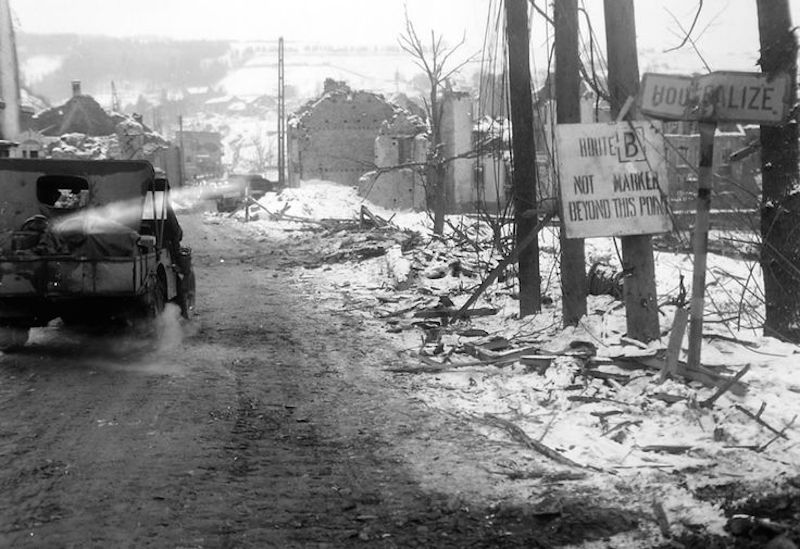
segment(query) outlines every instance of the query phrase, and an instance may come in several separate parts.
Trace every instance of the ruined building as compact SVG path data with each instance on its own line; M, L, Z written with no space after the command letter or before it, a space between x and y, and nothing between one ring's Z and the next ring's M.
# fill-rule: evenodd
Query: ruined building
M392 118L395 108L379 94L363 91L351 91L344 83L327 80L325 92L319 98L308 103L290 117L287 130L288 162L288 177L290 186L299 186L300 180L322 179L346 185L357 185L361 175L374 168L374 143L382 124Z
M80 81L72 81L72 97L65 103L37 114L33 120L33 129L47 136L59 136L70 133L79 133L89 136L106 136L115 133L115 121L92 96L82 93Z
M427 127L423 119L399 108L391 120L383 123L379 133L374 142L374 154L376 170L365 173L359 181L359 195L367 198L372 202L388 208L421 210L425 208L426 198L422 172L419 168L425 161L428 149Z
M489 135L493 130L473 123L473 102L469 93L447 90L441 95L442 114L440 124L443 157L447 159L444 177L447 213L488 210L493 212L504 206L508 198L506 183L507 166L501 143ZM359 194L372 202L388 208L421 210L426 208L425 166L429 145L427 124L419 117L399 109L392 120L384 124L375 142L375 170L364 174L359 185ZM497 145L492 150L484 146L487 142Z
M185 179L190 180L221 176L224 172L222 134L216 131L194 130L177 131L174 138L183 149L183 163L185 171Z

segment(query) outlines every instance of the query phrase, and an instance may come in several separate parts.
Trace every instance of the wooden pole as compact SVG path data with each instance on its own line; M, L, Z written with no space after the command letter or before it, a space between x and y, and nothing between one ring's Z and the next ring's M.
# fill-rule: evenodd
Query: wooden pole
M658 338L660 334L655 277L655 270L651 239L650 235L635 235L621 238L623 270L626 274L624 281L624 297L626 312L627 336L645 342ZM604 0L605 23L607 40L608 76L612 113L618 114L628 98L637 95L639 86L639 75L636 40L633 0ZM632 112L630 118L635 119L636 113Z
M682 306L676 308L667 348L664 366L661 371L659 377L659 383L663 382L669 377L675 376L678 370L681 349L689 314L687 309Z
M182 187L186 185L185 166L184 138L183 121L183 116L179 114L178 118L179 132L179 160L180 180L180 184Z
M285 154L286 150L285 99L284 51L284 39L280 36L278 46L278 126L277 130L278 134L278 180L279 188L286 186L286 163Z
M532 243L524 249L521 245L535 229L538 223L538 216L528 213L537 211L537 186L536 153L533 128L533 112L529 58L528 0L505 0L506 24L508 47L509 80L512 133L513 180L516 233L516 241L520 251L518 261L520 293L520 317L539 312L541 308L541 283L539 267L539 252L538 239L534 238Z
M561 124L581 122L580 109L580 88L578 24L578 11L577 0L557 0L554 4L555 38L555 82L557 123ZM562 318L563 326L575 326L587 311L587 288L585 274L585 252L583 239L567 239L563 218L560 233L561 258Z
M708 236L710 217L710 202L713 183L713 171L714 136L716 129L716 122L700 122L700 151L696 216L693 241L694 265L690 314L691 320L689 334L689 347L687 361L688 367L695 367L700 365L702 341L705 286L707 264Z
M250 185L247 181L243 190L244 194L244 204L245 208L244 211L245 219L245 223L249 223L250 219Z

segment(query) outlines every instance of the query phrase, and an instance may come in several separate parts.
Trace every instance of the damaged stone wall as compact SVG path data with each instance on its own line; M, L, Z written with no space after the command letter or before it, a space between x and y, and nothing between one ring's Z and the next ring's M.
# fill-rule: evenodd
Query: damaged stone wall
M503 157L496 154L483 154L476 160L474 174L478 208L485 208L488 212L495 213L503 211L511 196L509 169L509 164Z
M447 91L444 95L441 123L441 133L445 157L449 159L457 158L448 162L445 177L447 189L449 212L460 212L473 211L478 200L474 169L475 163L474 159L457 157L466 155L472 151L473 120L472 115L472 99L468 93Z
M369 199L373 204L392 209L406 209L423 210L426 206L424 183L421 171L427 155L428 143L425 133L427 129L425 122L418 116L410 114L398 107L391 121L384 122L374 144L375 166L379 169L365 174L359 179L359 195Z
M501 150L476 155L474 142L485 140L486 136L477 130L472 118L472 99L468 93L448 91L443 97L442 136L445 157L449 159L445 179L447 187L449 212L474 212L485 208L492 212L503 211L508 199L507 163ZM369 199L373 203L387 208L425 210L426 201L423 172L428 149L427 128L422 118L399 109L392 120L384 125L375 141L375 164L379 170L364 174L359 183L359 195Z
M361 91L351 91L347 88L330 91L295 115L288 125L289 165L289 177L291 186L299 186L299 180L323 179L346 185L357 185L361 176L374 168L374 142L383 122L391 119L394 107L378 94Z

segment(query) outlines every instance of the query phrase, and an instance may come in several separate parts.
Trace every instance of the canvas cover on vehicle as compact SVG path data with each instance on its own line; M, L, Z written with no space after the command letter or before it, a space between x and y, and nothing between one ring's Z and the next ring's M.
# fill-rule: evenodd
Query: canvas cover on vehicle
M123 224L99 216L72 217L59 224L56 236L61 242L65 251L69 254L90 259L100 259L108 257L125 257L132 256L139 236L138 232Z

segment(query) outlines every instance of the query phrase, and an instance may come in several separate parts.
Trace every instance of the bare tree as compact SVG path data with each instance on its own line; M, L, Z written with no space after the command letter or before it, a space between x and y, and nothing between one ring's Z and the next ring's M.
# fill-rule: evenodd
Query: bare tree
M262 134L251 136L251 143L254 149L255 156L252 160L252 166L254 171L258 173L263 173L272 162L274 158L273 144L269 137Z
M446 164L447 160L444 156L441 132L442 106L440 99L440 91L443 85L471 59L469 58L457 64L453 63L452 57L464 43L465 37L453 47L448 47L444 44L442 36L431 31L429 48L425 47L406 11L405 15L406 29L404 34L400 35L398 41L401 48L414 58L414 62L426 75L430 86L428 97L424 102L430 130L430 144L424 169L426 185L427 205L428 209L434 209L434 234L443 234L444 221L448 200L445 182Z
M229 142L229 148L231 152L230 170L234 172L237 171L241 155L241 150L243 146L243 143L241 135L237 135L236 137Z

